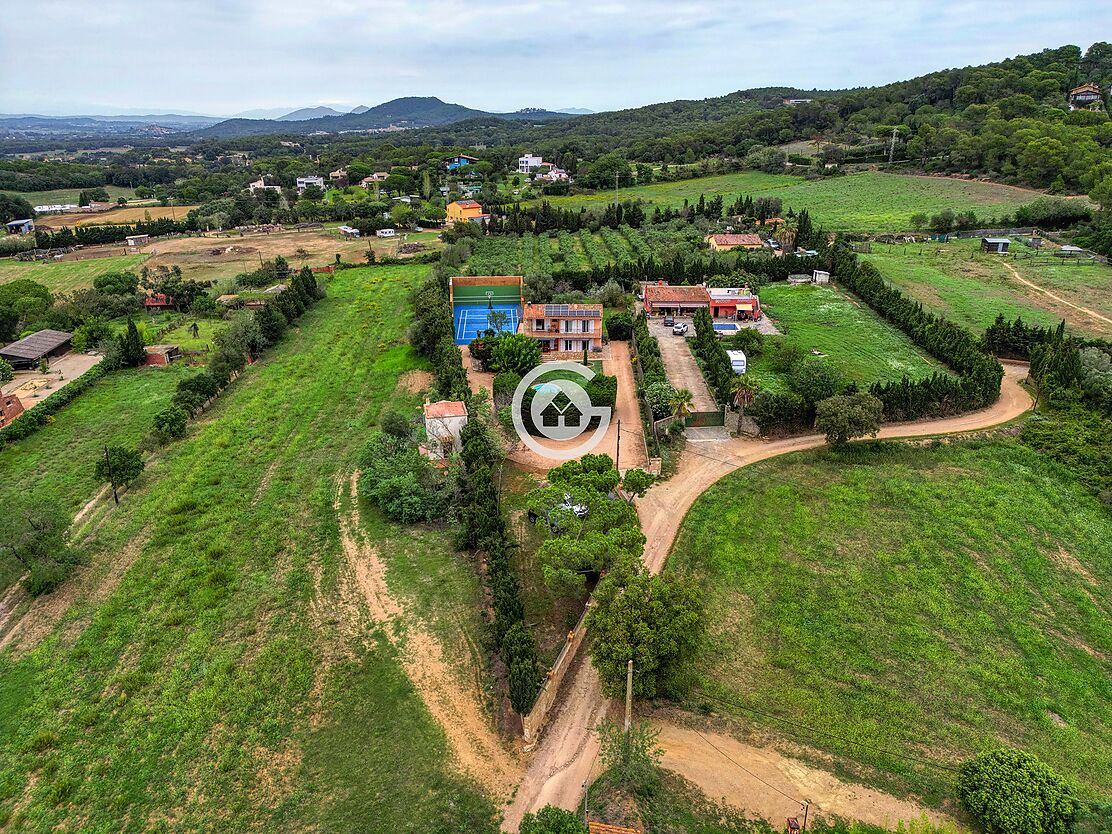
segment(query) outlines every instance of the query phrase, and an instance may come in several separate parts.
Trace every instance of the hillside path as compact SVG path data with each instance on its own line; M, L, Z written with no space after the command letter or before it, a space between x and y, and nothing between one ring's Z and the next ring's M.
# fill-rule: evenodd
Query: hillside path
M507 808L503 829L515 833L523 815L551 803L571 810L582 802L582 785L597 756L598 743L594 728L612 706L599 689L593 666L584 658L565 682L565 694L559 709L545 731L512 804ZM733 438L727 441L686 445L676 473L668 480L651 488L636 504L647 541L643 560L652 573L662 572L683 519L695 500L722 477L740 468L776 456L823 446L826 439L819 434L772 440ZM985 409L953 417L887 425L877 435L881 440L952 434L987 429L1012 420L1032 408L1033 400L1021 384L1028 371L1027 363L1003 362L1005 372L998 401ZM719 786L707 780L705 767L686 767L683 756L669 755L668 735L662 735L662 745L669 768L691 780L710 796L720 796ZM821 796L812 797L821 804Z
M1104 323L1112 325L1112 319L1089 308L1077 305L1021 276L1015 268L1005 260L1001 262L1017 281L1057 302L1083 313Z

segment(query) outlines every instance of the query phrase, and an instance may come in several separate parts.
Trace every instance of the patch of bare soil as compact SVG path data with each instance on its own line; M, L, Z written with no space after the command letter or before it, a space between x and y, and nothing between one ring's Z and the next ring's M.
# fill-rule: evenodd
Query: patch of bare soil
M407 616L403 603L392 594L387 583L385 565L375 549L362 538L358 508L358 475L356 471L346 484L352 508L340 518L341 540L346 559L366 605L375 621L385 626L385 633L400 652L403 668L431 714L444 731L456 764L460 770L480 783L493 796L503 800L508 797L521 776L520 764L495 733L476 696L473 683L461 681L450 665L440 644L417 618ZM336 508L342 507L343 489L342 485Z
M408 393L419 393L426 390L431 386L433 379L432 374L428 371L417 369L412 369L402 374L397 383L396 390Z
M777 825L800 812L802 802L809 802L810 816L843 817L894 829L899 821L918 820L926 815L934 824L955 823L951 818L909 800L900 799L884 792L841 780L832 774L783 755L771 747L755 747L741 742L730 736L678 726L669 722L655 721L655 726L660 732L659 743L664 752L662 765L695 783L710 799L729 804L760 816Z

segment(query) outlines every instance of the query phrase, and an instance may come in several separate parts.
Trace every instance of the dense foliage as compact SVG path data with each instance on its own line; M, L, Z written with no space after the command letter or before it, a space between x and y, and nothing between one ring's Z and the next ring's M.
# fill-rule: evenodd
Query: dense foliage
M1069 784L1036 756L1019 750L1001 748L984 752L962 764L958 779L958 796L963 807L977 822L986 834L1069 834L1076 811L1072 790Z

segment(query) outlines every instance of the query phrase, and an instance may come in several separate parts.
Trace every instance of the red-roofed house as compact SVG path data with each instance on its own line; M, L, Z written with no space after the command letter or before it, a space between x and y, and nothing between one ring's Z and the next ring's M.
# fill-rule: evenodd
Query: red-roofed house
M0 395L0 428L7 426L24 411L24 407L19 399L14 393Z
M144 307L149 311L160 311L173 309L174 304L173 297L162 293L155 293L147 296L144 300Z
M643 305L648 315L678 315L691 316L700 308L709 308L711 299L706 287L702 285L676 286L659 283L646 285L643 292Z
M756 234L751 233L733 234L716 233L707 235L705 239L713 251L727 251L737 248L749 250L760 249L764 246L762 239Z
M595 352L602 349L602 324L603 308L601 304L531 304L523 305L522 319L519 332L532 336L539 341L542 352L557 352L580 353L584 350Z
M468 423L468 412L464 402L443 400L436 402L426 402L424 406L424 417L427 440L425 447L429 457L433 459L443 459L460 450L462 445L461 436L462 429Z

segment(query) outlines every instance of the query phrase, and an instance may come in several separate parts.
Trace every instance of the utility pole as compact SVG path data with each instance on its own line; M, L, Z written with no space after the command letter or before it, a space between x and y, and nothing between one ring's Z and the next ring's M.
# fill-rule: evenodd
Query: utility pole
M620 473L620 452L621 430L621 422L619 417L617 423L616 455L615 460L615 469Z
M584 793L583 800L583 817L585 826L589 825L588 816L588 792L589 788L587 780L582 783Z
M888 164L893 165L895 145L897 133L897 129L894 125L893 129L890 143L890 147L888 160Z
M108 476L112 487L113 495L116 505L120 504L119 503L116 485L113 474L109 451L109 450L106 444L104 448L105 454L106 464L108 472Z
M633 676L633 668L634 664L632 659L629 659L627 666L626 696L625 707L625 718L624 729L627 739L627 747L628 745L628 737L631 727L631 710L632 698Z
M804 813L804 819L802 829L802 831L806 831L808 822L809 810L809 803L805 801L802 805Z
M616 206L620 203L619 194L619 172L615 171L615 204Z

